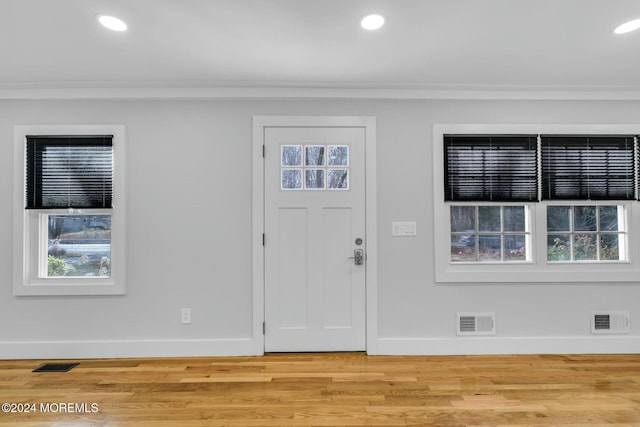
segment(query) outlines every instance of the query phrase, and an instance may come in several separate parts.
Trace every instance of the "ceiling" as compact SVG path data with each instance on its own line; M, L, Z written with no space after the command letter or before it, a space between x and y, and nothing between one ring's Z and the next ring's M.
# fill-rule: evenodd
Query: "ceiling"
M521 90L640 91L640 31L614 36L612 29L626 21L640 17L640 0L66 0L1 0L0 9L0 90L99 88L309 88L401 90ZM95 16L102 12L125 19L130 29L122 34L98 26ZM359 27L359 20L372 10L386 16L386 25L378 32L367 32Z

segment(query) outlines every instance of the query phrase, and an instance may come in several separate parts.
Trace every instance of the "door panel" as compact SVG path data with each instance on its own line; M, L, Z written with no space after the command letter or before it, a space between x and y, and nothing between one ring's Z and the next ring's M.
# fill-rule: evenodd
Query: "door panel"
M304 283L308 275L308 259L306 251L300 248L307 248L307 210L298 208L284 208L279 210L279 231L278 242L280 255L279 260L279 280L277 301L279 306L277 311L280 315L280 324L282 328L307 328L308 298L307 287L298 285ZM289 307L284 311L280 306Z
M355 249L365 250L365 129L360 127L333 128L311 127L276 127L265 129L265 291L265 351L342 351L365 350L365 335L365 265L355 265L353 258ZM363 241L356 244L358 237Z
M352 244L350 237L353 234L351 228L352 219L351 214L351 209L347 208L329 209L323 209L323 232L324 236L323 267L324 278L323 283L325 287L323 296L326 309L323 324L324 328L347 328L352 326L353 314L353 301L351 283L351 276L352 264L348 259L345 263L345 254L350 254Z

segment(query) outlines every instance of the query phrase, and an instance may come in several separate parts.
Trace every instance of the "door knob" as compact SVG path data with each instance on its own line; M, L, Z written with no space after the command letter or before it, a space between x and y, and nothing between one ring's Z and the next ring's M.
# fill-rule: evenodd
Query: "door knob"
M353 259L355 265L363 265L364 261L364 250L362 249L355 249L354 252L354 256L352 257L347 258L349 259Z

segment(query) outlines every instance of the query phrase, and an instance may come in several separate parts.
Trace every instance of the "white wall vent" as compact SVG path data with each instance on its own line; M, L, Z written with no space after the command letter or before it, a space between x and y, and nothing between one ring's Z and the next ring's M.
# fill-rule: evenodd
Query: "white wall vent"
M592 312L591 321L591 334L605 334L628 333L630 330L630 319L628 311L599 311L595 312Z
M461 336L476 335L495 335L495 313L457 313L457 335Z

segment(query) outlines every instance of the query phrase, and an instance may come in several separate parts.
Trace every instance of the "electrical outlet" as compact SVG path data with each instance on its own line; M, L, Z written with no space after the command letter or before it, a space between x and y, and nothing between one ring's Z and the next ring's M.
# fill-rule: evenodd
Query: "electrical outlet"
M189 308L182 308L181 313L181 323L184 324L190 324L191 322L191 309Z

